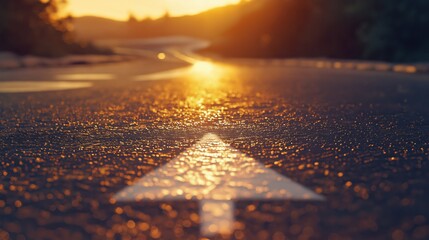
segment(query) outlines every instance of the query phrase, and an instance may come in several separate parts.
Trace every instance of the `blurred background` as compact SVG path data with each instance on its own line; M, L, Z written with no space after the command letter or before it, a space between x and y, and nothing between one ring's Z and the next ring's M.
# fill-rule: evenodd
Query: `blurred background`
M288 58L305 57L310 58L317 57L351 59L378 60L394 62L421 62L429 60L429 0L250 0L245 1L231 0L187 1L170 0L160 1L134 0L113 1L59 0L1 0L0 17L0 51L12 52L21 55L31 55L55 57L71 54L110 54L111 50L98 48L92 42L105 39L118 39L147 38L176 35L195 37L208 40L213 44L204 51L227 57Z

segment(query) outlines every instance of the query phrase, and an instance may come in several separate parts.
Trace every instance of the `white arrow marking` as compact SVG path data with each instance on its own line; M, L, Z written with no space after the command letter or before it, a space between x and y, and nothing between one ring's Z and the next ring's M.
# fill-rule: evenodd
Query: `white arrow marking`
M155 200L169 201L174 200L198 200L200 204L200 212L201 234L208 237L218 234L224 235L231 234L234 229L234 200L283 200L287 199L298 200L324 200L324 197L266 167L252 158L231 147L214 134L207 134L196 144L162 167L148 174L133 185L127 187L115 195L113 199L118 202L127 202Z

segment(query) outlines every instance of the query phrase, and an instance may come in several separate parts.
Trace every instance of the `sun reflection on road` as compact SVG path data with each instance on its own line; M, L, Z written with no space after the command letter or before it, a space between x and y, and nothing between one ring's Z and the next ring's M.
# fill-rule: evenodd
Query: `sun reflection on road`
M228 67L227 65L223 65L215 63L208 61L196 61L190 68L188 74L188 78L194 81L198 81L198 85L201 87L205 87L218 88L221 81L227 79L232 72L232 67ZM196 84L195 82L192 84Z
M208 74L212 74L215 69L216 69L214 65L210 62L206 61L199 61L195 63L194 63L191 70L192 70L192 73L197 74L205 75Z
M157 109L157 103L152 105L153 111L159 114L161 119L165 119L178 118L182 119L181 123L189 126L193 126L201 124L209 124L213 123L220 124L228 124L224 112L231 96L237 97L236 92L245 89L244 85L241 79L237 77L239 70L235 66L204 60L197 60L193 59L192 63L189 67L170 70L151 74L141 75L135 77L135 81L146 81L173 80L166 84L157 97L161 99L166 99L170 98L173 92L177 98L177 108L167 109ZM179 84L181 88L180 93L174 92Z
M227 97L230 91L239 87L240 83L234 78L235 70L233 67L208 61L197 61L190 67L184 83L186 87L186 98L178 103L185 112L192 113L194 120L207 122L214 121L220 118L223 112L222 103Z

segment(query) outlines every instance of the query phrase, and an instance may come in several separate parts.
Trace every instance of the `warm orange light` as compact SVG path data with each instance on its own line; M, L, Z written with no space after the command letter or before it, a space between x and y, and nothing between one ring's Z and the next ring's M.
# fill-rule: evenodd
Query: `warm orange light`
M209 9L226 5L239 3L241 0L159 0L124 0L120 1L114 0L68 0L68 10L75 16L93 15L120 20L127 20L130 13L140 18L148 17L157 18L163 16L167 11L171 16L192 15Z
M159 60L165 60L166 58L166 54L162 52L160 52L160 54L159 52L157 56Z
M212 75L214 70L216 70L214 64L210 62L206 61L198 61L194 63L191 69L191 70L193 74L204 75Z

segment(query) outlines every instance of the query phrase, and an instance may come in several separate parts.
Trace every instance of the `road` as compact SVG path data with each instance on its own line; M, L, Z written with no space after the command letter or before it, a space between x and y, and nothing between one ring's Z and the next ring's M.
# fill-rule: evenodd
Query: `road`
M270 60L237 60L211 61L191 55L189 47L167 41L158 44L121 46L122 51L135 51L144 56L139 60L117 64L0 71L0 175L0 239L257 239L319 239L323 240L386 239L401 240L429 238L429 79L428 75L285 66ZM280 175L323 197L324 201L298 201L291 199L255 199L235 200L233 233L208 237L201 234L198 198L177 201L171 198L143 201L115 202L115 194L166 165L182 153L194 148L207 133ZM242 175L253 175L251 168L233 170ZM193 180L205 183L210 177L194 175ZM258 189L258 182L249 182L249 189ZM222 169L221 177L231 175L228 169Z

